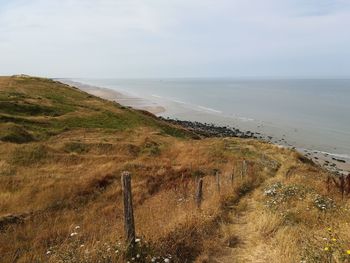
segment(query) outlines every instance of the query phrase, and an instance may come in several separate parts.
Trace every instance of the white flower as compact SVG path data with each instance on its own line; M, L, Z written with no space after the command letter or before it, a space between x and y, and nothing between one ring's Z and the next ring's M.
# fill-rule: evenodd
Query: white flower
M75 236L79 233L76 232L74 232L70 234L71 237Z
M84 247L84 244L83 244L79 246L82 247L80 248Z
M51 251L49 249L46 253L46 255L50 255L51 253Z
M118 252L119 254L119 250L115 250L116 255Z
M136 241L135 242L137 243L141 241L142 240L138 238L134 240Z
M156 260L156 258L154 256L151 260L151 262L155 262Z
M169 263L171 261L167 258L165 258L164 261L165 263Z
M136 258L140 258L140 254L138 254L137 253Z
M80 229L80 226L79 225L74 228L76 229Z

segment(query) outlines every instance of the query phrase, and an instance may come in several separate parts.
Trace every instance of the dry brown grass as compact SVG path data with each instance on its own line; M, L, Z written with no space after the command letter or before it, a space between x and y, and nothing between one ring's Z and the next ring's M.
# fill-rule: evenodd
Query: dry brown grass
M22 144L0 141L0 262L124 262L122 197L119 174L126 169L132 173L133 194L137 235L142 240L138 252L141 256L133 262L149 262L152 257L160 257L159 261L171 256L171 262L304 262L349 262L346 250L350 250L349 212L350 206L347 198L342 199L339 191L335 189L328 193L325 183L328 173L309 163L292 151L254 140L228 139L212 139L192 140L181 131L158 124L151 115L144 122L142 115L133 119L132 128L72 127L47 134L33 126L24 126L32 134L46 134L43 138ZM84 95L74 93L79 99L75 111L56 118L63 122L71 115L81 118L91 118L91 107L102 107L115 113L123 114L124 110L117 105ZM27 88L12 80L0 78L0 92L7 91L14 87L16 92L29 93ZM197 178L202 177L204 181L204 198L201 209L197 209L194 199ZM24 82L38 92L47 92L47 82L38 86ZM218 193L214 174L219 169L221 185ZM270 195L265 193L273 184L277 186L277 193ZM326 203L327 209L321 210L315 203L316 199ZM243 159L247 164L247 174L241 177ZM52 100L43 99L43 105L52 106ZM32 92L28 102L38 103ZM27 119L48 119L38 116L26 116ZM236 173L232 184L230 175L232 171ZM113 127L115 123L113 116L109 121ZM128 110L128 115L140 114Z
M194 258L201 253L205 239L215 232L213 226L218 224L225 211L223 206L227 200L237 200L244 188L258 182L259 172L262 176L262 167L255 167L253 173L246 175L253 177L245 179L241 182L239 178L235 178L235 182L232 186L227 169L242 159L239 146L234 152L227 152L224 148L223 140L210 139L199 141L180 140L153 134L146 129L142 129L132 135L120 133L116 136L105 136L101 138L101 133L82 131L86 139L78 139L81 144L89 143L90 151L83 153L67 153L64 146L67 141L74 141L81 137L77 131L52 138L46 142L26 144L27 149L36 149L39 144L49 151L35 163L22 165L16 162L12 164L13 158L17 158L17 148L23 149L23 145L6 144L9 154L4 158L10 167L16 169L16 176L1 176L0 212L2 216L8 214L25 215L23 223L9 226L0 236L3 259L9 262L16 257L24 262L36 259L45 260L47 251L52 251L50 258L54 261L61 257L70 257L65 254L73 249L77 259L71 254L72 260L82 260L80 245L84 245L84 250L92 250L89 256L91 261L100 251L94 251L97 242L114 246L123 240L123 231L120 180L120 172L127 169L133 173L133 189L137 234L151 244L154 252L162 256L169 254L178 259L190 257ZM196 173L204 176L204 200L201 211L195 208L194 198ZM148 141L156 141L162 150L154 157L151 152L141 150L136 156L129 148L142 149ZM221 176L221 192L217 193L213 169L218 169L223 172ZM104 155L98 151L102 143L110 145ZM76 225L80 226L77 237L71 238L70 235ZM79 249L75 247L78 241ZM190 238L192 234L196 239Z

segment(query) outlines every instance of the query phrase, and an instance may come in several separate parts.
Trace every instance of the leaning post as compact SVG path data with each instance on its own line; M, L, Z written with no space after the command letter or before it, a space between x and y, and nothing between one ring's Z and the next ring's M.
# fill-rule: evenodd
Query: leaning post
M126 240L126 244L128 248L132 248L134 246L135 242L135 229L134 220L133 209L132 198L131 181L131 177L130 173L125 171L126 172L122 172L121 180L122 186L123 195L124 209L124 225Z
M196 193L196 203L198 209L199 207L200 209L201 205L203 198L203 180L201 177L198 181L198 183Z
M234 181L234 171L235 173L234 168L232 168L232 171L230 177L231 185L233 185Z

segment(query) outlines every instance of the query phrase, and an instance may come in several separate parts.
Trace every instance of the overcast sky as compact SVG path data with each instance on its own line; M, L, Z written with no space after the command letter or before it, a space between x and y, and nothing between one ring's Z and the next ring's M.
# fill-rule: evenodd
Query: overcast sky
M234 77L257 76L298 77L350 77L350 0L138 0L0 0L0 75L7 75L19 73L52 77L108 77L121 78L144 77Z

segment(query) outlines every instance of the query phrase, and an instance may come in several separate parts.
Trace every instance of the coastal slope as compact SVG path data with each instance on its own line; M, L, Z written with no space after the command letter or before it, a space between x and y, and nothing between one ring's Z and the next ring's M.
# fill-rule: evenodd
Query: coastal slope
M350 186L341 180L294 151L249 138L225 137L208 137L201 133L162 120L149 113L128 108L81 91L72 86L48 79L20 76L0 77L0 262L124 262L128 261L137 262L350 262L349 198ZM131 172L137 243L137 251L132 255L128 254L124 244L123 203L120 179L122 171ZM199 179L203 179L203 199L199 207L194 200Z

